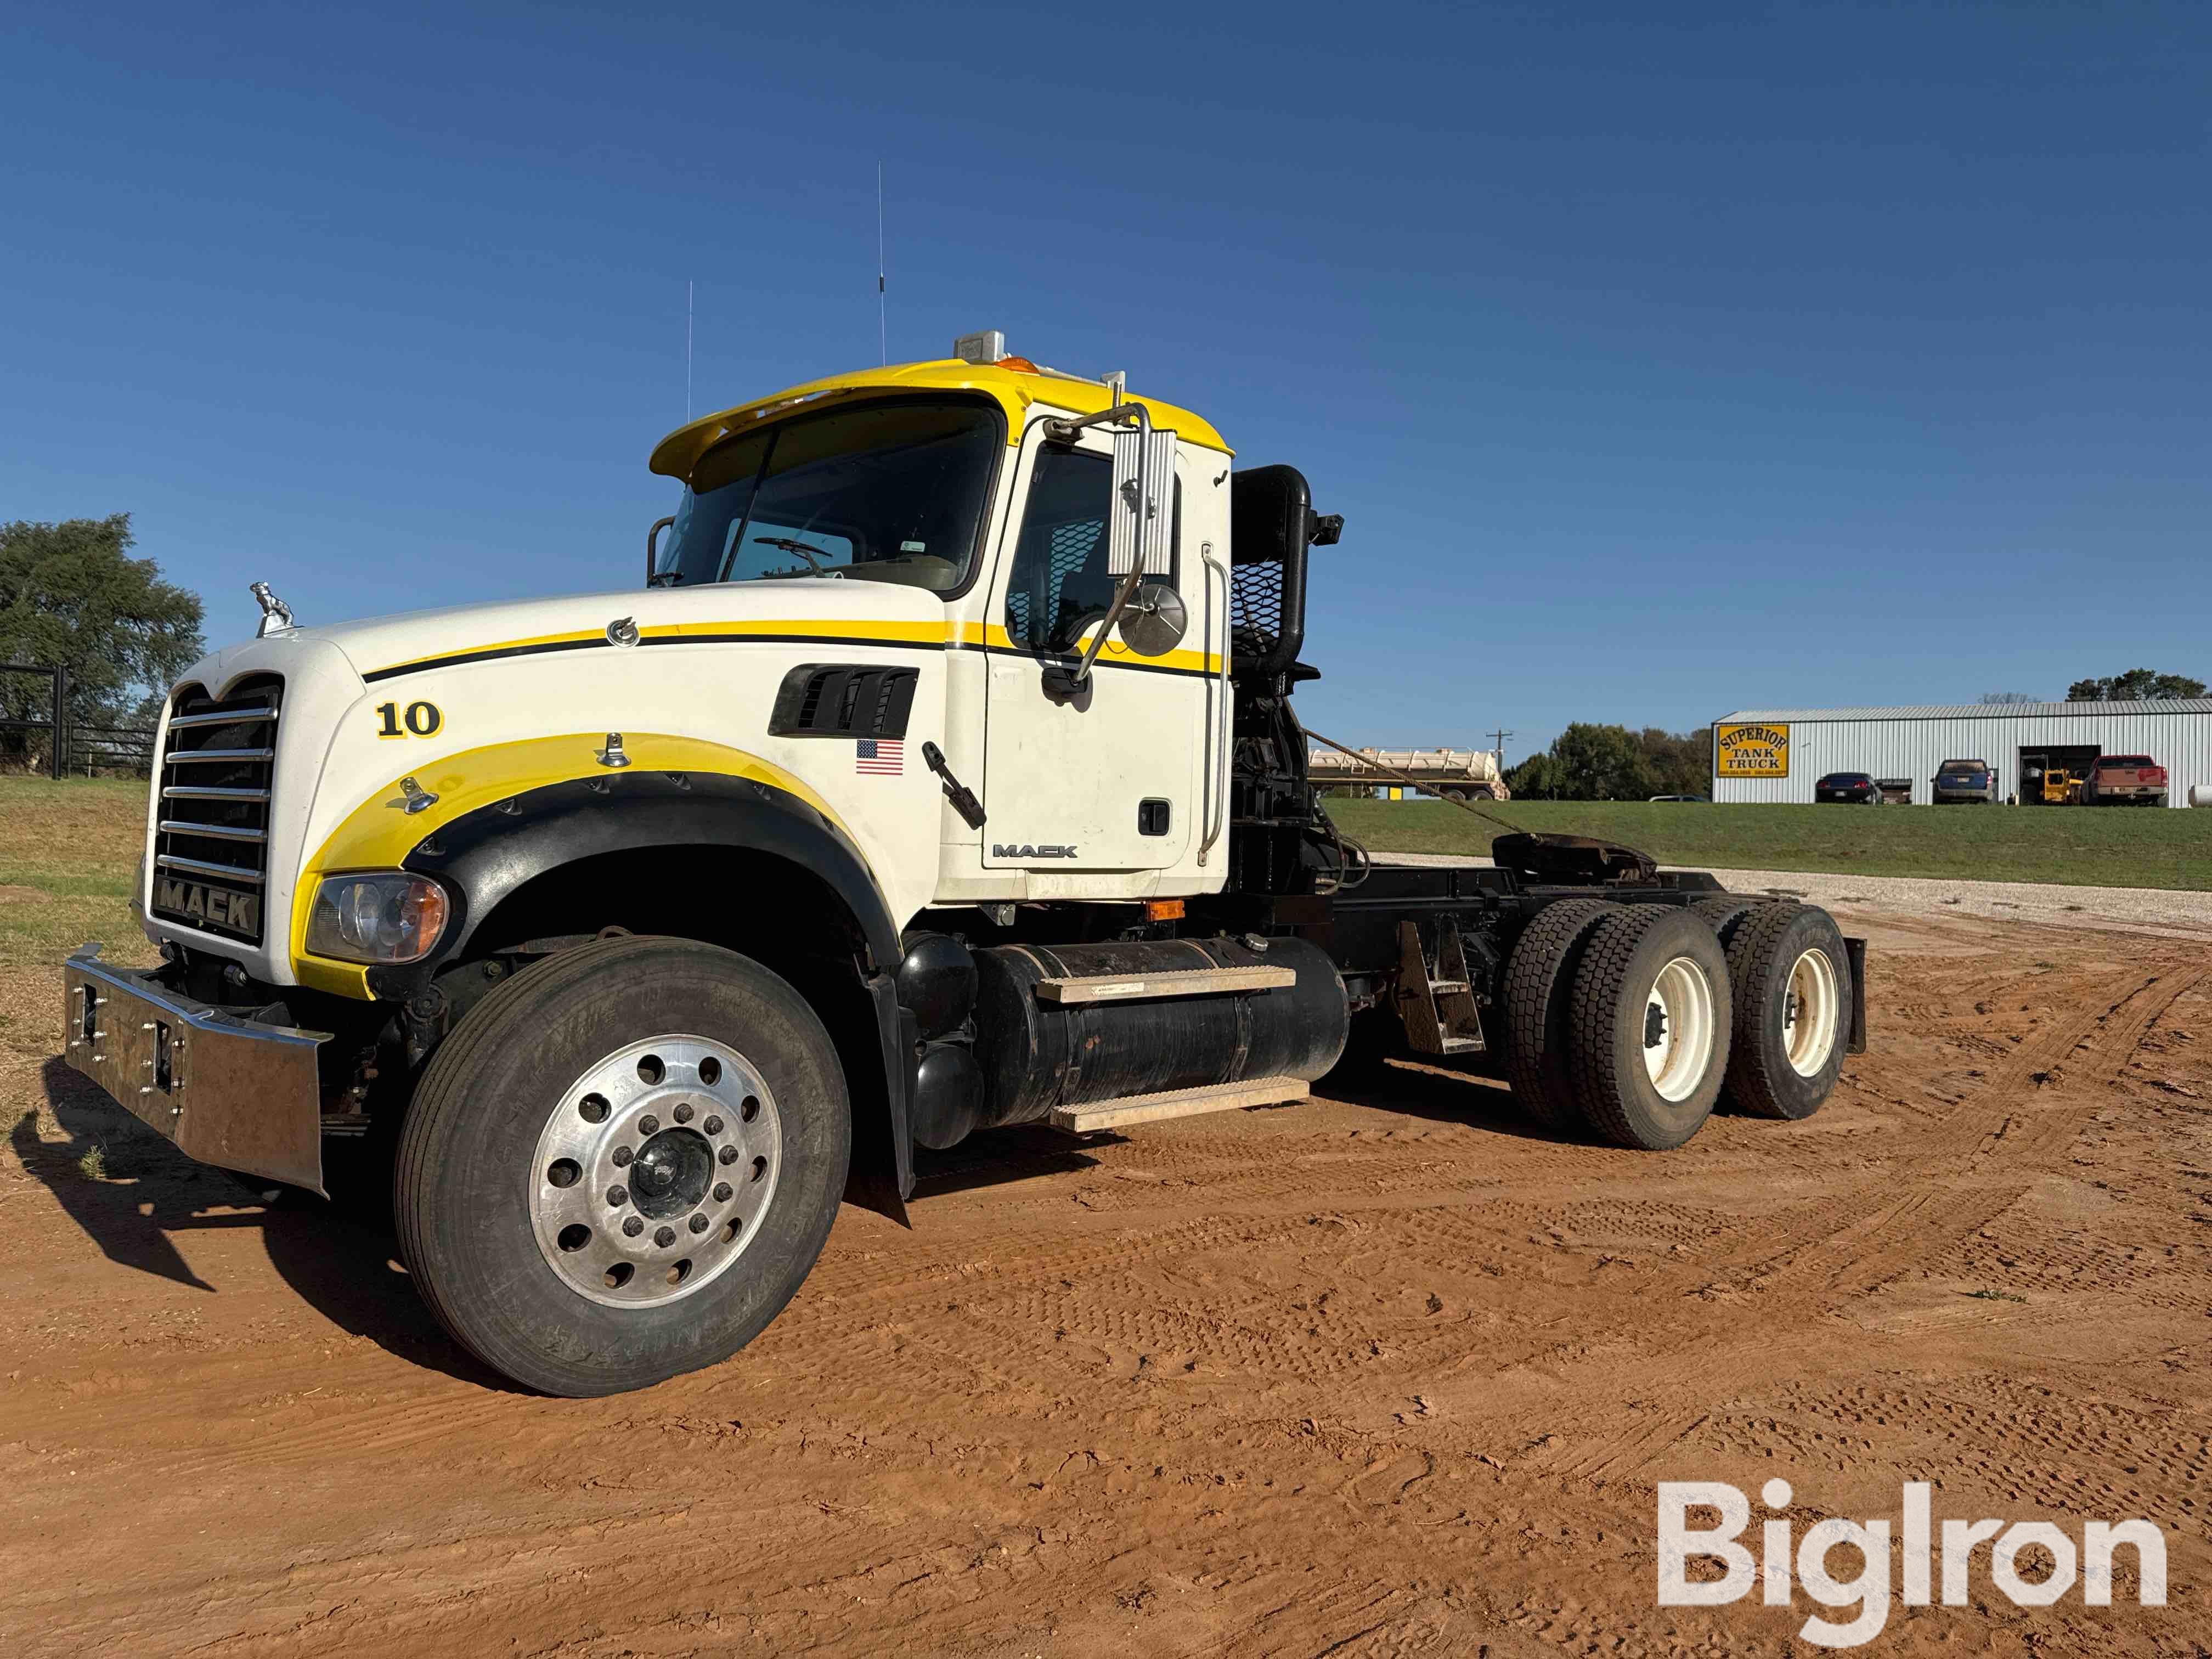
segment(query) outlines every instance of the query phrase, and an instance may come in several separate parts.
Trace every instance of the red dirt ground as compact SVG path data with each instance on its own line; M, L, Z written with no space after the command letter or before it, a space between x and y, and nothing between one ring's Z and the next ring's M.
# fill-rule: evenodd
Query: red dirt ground
M1403 1067L1370 1093L1141 1129L1097 1146L1017 1136L975 1151L918 1194L912 1231L849 1207L799 1299L735 1361L635 1396L575 1403L507 1392L445 1341L377 1236L313 1208L264 1210L230 1177L193 1167L53 1060L61 1020L52 970L1 970L0 1096L14 1150L0 1164L0 1415L10 1546L0 1625L15 1653L665 1656L749 1650L1025 1655L1784 1654L1813 1606L1662 1609L1654 1595L1656 1482L1790 1480L1796 1518L1895 1516L1903 1480L1932 1480L1937 1516L2155 1521L2171 1552L2171 1606L2138 1609L2124 1563L2114 1607L2016 1608L1977 1569L1970 1607L1893 1609L1875 1653L2204 1654L2212 1425L2212 958L2191 943L1950 918L1870 916L1875 1042L1820 1116L1799 1126L1719 1118L1680 1152L1640 1156L1538 1135L1492 1083Z

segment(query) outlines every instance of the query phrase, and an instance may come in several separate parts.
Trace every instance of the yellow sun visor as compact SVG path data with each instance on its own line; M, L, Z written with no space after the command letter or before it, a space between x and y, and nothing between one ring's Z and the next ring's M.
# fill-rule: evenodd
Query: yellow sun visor
M722 440L789 412L860 396L930 391L979 392L994 398L1006 413L1008 443L1018 446L1032 406L1041 405L1080 416L1097 413L1115 405L1115 392L1106 385L1041 369L946 359L860 370L811 382L693 421L667 435L653 448L649 463L651 471L687 483L704 453ZM1182 441L1233 455L1233 452L1210 422L1188 410L1159 400L1124 396L1121 401L1145 404L1156 427L1173 428Z

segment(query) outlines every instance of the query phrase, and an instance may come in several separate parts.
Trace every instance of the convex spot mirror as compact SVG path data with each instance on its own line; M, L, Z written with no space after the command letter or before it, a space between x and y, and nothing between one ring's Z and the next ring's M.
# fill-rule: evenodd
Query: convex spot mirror
M1188 629L1188 609L1176 590L1164 583L1146 582L1139 586L1119 618L1119 633L1124 644L1142 658L1163 657L1180 645Z

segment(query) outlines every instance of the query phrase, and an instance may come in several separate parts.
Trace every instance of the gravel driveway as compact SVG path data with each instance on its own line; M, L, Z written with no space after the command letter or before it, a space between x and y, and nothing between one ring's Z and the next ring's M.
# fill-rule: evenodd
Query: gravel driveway
M2190 939L2212 938L2212 893L2093 886L1765 871L1713 869L1710 872L1732 891L1785 893L1829 908L1844 906L1912 914L1966 913L2002 921L2020 921ZM1376 852L1376 862L1404 866L1490 865L1489 859L1438 854Z

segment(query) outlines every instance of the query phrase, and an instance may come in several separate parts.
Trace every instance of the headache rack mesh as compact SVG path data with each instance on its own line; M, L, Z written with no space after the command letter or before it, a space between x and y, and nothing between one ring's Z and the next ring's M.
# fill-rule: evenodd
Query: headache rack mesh
M283 682L273 675L243 682L227 699L213 699L197 685L181 687L174 695L159 775L150 911L155 917L255 945L263 938L274 757Z
M1283 605L1283 566L1279 561L1233 563L1231 568L1231 630L1232 659L1240 664L1265 659L1274 648L1281 635Z

